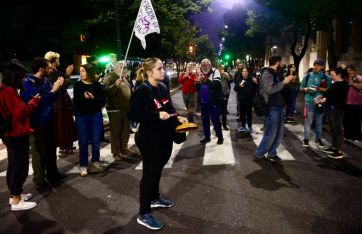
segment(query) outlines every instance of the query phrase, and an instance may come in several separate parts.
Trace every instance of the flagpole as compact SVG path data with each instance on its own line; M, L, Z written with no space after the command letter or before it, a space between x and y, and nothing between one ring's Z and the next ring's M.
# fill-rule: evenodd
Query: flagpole
M136 16L136 18L133 29L132 30L131 36L129 41L125 56L123 66L122 64L121 75L120 79L122 79L123 72L125 64L127 64L127 61L126 61L128 54L132 39L133 39L134 31L135 33L135 28L137 21L138 16L137 18ZM137 15L137 17L141 9L141 7L140 7L138 12ZM140 6L143 4L141 3L145 0L141 0L141 2Z

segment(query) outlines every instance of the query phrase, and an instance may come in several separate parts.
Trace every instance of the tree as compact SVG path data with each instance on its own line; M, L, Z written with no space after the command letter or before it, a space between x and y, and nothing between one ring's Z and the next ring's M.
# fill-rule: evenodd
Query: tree
M248 29L248 25L246 24L246 20L248 17L247 10L243 5L239 4L240 5L235 5L232 9L226 12L223 17L225 23L228 27L223 30L220 34L220 37L224 38L225 40L223 44L223 56L225 53L230 54L232 51L233 58L245 58L246 54L250 54L254 57L259 57L263 56L264 49L262 45L265 38L263 34L258 32L253 34L250 38L245 35ZM252 9L256 7L250 3L248 9Z
M116 41L115 10L119 11L121 25L120 26L122 46L122 53L126 50L141 1L118 0L119 9L115 9L115 0L85 0L73 1L69 0L53 1L40 0L33 2L22 0L15 1L3 0L2 9L0 16L0 25L1 33L0 42L2 46L0 50L0 57L24 56L28 57L41 56L48 50L54 50L70 56L75 52L96 54L116 51ZM179 58L186 56L188 43L196 39L197 28L191 24L187 19L190 15L208 9L212 0L160 0L152 2L161 27L161 35L153 34L147 36L147 50L143 50L138 41L133 40L129 55L136 55L141 57L158 55L164 58L171 56ZM84 43L80 41L80 34L86 35Z
M311 21L309 11L310 13L313 6L312 0L306 0L301 4L298 5L291 1L273 0L257 0L257 2L263 6L256 10L248 12L249 18L246 20L249 27L245 35L251 36L257 33L264 33L271 41L273 37L280 37L281 33L288 34L292 34L290 50L293 57L295 66L299 69L299 65L301 60L304 56L308 47L308 42L311 35ZM303 40L301 44L303 49L296 48L299 44L300 40Z
M250 13L247 22L249 26L248 35L252 35L257 32L265 33L271 37L280 35L284 32L290 32L293 34L291 42L291 52L297 69L308 47L308 42L314 32L319 30L327 32L327 44L329 56L329 63L332 67L336 65L338 58L335 52L335 43L333 39L333 28L332 24L334 19L337 19L341 22L351 19L356 19L360 20L361 17L357 9L360 9L361 5L360 1L354 0L346 2L331 0L304 0L298 4L294 1L272 0L255 0L264 7ZM298 52L297 46L301 40L302 49Z

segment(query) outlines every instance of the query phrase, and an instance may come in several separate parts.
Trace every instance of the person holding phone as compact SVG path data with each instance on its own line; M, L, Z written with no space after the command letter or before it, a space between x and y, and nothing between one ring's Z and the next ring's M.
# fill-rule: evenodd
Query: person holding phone
M178 80L178 83L182 85L181 89L182 91L182 95L184 103L187 109L187 114L188 112L187 118L189 122L193 122L193 113L195 94L195 84L197 79L197 75L193 72L193 65L192 63L188 63L186 69L180 76Z
M285 107L286 112L285 117L286 115L285 122L286 123L295 123L294 114L295 114L296 100L299 91L300 81L298 76L297 75L296 70L296 66L293 64L289 64L287 67L287 71L285 75L284 74L284 78L290 76L290 75L294 76L294 80L293 78L285 87L282 92L286 103L286 109Z

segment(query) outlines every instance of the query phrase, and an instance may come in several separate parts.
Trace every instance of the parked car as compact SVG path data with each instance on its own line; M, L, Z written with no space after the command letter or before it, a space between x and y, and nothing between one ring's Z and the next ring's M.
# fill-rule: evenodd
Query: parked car
M75 83L80 79L80 75L71 75L70 78L70 83L67 89L67 91L69 95L71 98L72 100L73 98L73 88Z

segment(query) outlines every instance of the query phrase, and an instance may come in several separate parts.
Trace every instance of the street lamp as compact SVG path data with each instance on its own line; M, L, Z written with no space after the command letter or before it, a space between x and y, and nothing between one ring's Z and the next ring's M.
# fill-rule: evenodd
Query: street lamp
M188 54L190 57L190 58L194 56L196 51L195 52L196 48L196 45L191 43L188 45Z
M272 46L271 50L271 54L274 55L278 54L277 53L277 48L279 47L275 45L273 46Z

